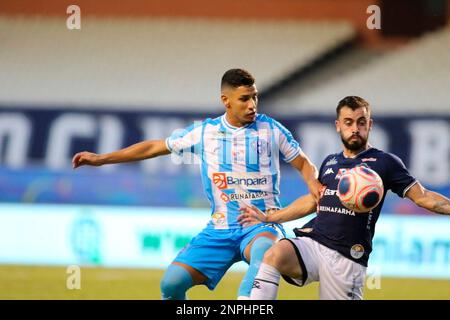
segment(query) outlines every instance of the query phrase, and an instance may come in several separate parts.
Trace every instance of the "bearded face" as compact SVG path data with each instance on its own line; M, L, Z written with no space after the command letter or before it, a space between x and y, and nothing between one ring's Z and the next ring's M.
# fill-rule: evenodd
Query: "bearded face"
M368 141L369 132L372 125L372 120L370 119L370 115L366 108L361 107L354 110L348 107L343 107L340 111L339 117L336 121L336 128L341 137L341 141L346 149L352 152L357 152L366 149Z

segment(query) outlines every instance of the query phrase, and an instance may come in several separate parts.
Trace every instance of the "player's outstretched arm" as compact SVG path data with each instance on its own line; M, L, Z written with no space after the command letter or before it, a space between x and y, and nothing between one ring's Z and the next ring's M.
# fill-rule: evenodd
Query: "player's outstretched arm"
M425 188L418 182L414 185L407 191L406 196L407 197L412 200L415 204L428 210L439 214L443 214L450 215L450 199L436 192L430 191Z
M243 212L237 218L239 222L243 225L251 225L259 222L272 223L282 223L298 219L308 215L316 211L317 205L314 199L310 193L297 199L288 206L275 212L268 215L265 214L255 207L246 207L240 210Z
M291 161L290 164L300 172L302 176L308 187L309 191L313 197L317 204L318 200L319 201L323 187L321 183L318 180L318 171L316 167L304 153L299 153L301 154Z
M155 157L157 156L169 154L170 152L167 148L166 144L164 140L149 140L134 144L126 148L113 152L105 154L97 154L85 151L75 154L72 160L72 164L74 169L83 165L98 166L106 164L110 164L128 162L136 161Z

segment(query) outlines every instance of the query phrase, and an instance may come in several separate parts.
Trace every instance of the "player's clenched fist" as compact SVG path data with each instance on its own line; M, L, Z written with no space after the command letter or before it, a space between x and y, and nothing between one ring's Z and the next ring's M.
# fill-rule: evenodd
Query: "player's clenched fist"
M74 169L80 166L84 165L99 166L103 164L101 160L99 155L94 153L84 151L79 153L75 154L72 160L72 164Z

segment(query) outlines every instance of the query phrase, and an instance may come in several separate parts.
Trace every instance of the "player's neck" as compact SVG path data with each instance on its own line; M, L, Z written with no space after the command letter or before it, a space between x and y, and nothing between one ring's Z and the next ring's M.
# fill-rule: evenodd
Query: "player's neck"
M366 144L363 148L356 150L352 150L345 148L344 147L343 153L344 157L349 158L354 158L360 154L361 153L367 150L371 147L369 144Z
M246 123L241 123L240 121L233 117L227 112L226 114L225 112L225 118L228 124L234 127L238 128L242 127L246 125Z

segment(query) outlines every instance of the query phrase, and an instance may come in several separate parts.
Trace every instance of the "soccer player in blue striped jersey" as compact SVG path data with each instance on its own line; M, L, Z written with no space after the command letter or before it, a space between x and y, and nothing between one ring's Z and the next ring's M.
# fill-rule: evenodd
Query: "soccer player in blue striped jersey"
M142 160L171 153L189 163L199 162L205 192L211 204L211 218L206 227L183 248L166 271L161 283L162 299L185 299L187 290L195 285L202 284L213 290L225 273L234 263L242 260L248 263L249 267L239 288L238 299L245 299L249 297L254 278L265 253L279 236L278 232L273 225L262 223L244 228L237 220L241 209L247 206L254 206L266 213L270 213L281 208L279 197L280 169L279 158L289 163L300 172L314 198L318 201L321 187L317 179L317 169L302 151L298 143L287 129L274 119L257 113L258 94L253 75L242 69L230 69L223 75L221 85L221 98L226 110L222 116L196 123L183 130L178 130L165 140L145 141L115 152L99 155L88 152L80 152L73 157L73 168L83 165L100 165Z

